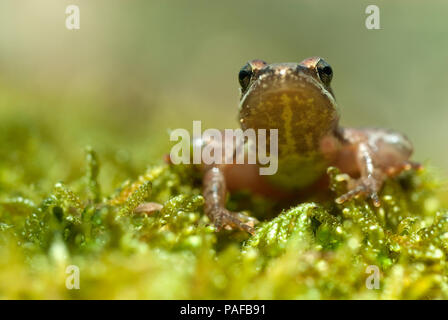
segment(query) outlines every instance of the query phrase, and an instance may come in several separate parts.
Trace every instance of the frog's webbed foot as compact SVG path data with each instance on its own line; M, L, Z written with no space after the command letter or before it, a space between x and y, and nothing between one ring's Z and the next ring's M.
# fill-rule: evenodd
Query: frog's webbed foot
M357 165L360 174L360 178L356 180L350 180L348 184L349 191L335 200L340 204L357 197L362 196L366 196L373 201L374 206L379 207L381 204L378 193L387 177L392 177L410 169L420 170L423 166L408 159L412 153L412 145L408 139L403 135L388 130L376 129L343 129L342 135L344 143L355 150L356 160Z
M245 231L251 234L254 234L254 225L259 222L255 218L249 217L241 213L236 212L232 212L223 207L218 206L211 209L208 213L209 216L213 217L212 219L217 230L218 231L223 230L221 229L232 230L237 229Z
M383 183L383 179L370 176L368 177L364 177L354 180L349 183L349 191L336 199L336 203L341 204L345 202L361 196L365 196L371 199L375 207L379 207L381 204L378 193Z
M251 234L254 234L254 226L258 221L241 213L233 212L230 211L225 208L225 200L227 191L226 187L225 178L221 168L217 167L206 168L203 180L203 194L205 202L204 206L204 210L206 214L214 224L217 230L227 229L228 230L237 229L245 231Z

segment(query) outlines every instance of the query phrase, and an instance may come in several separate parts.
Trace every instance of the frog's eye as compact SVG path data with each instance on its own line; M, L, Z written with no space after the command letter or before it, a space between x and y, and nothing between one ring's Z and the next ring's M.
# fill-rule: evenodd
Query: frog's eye
M325 60L321 59L320 59L318 63L316 64L316 68L320 79L325 85L329 85L332 79L333 73L333 71L331 67Z
M251 65L248 63L242 67L238 75L239 82L243 91L245 91L249 85L253 72Z

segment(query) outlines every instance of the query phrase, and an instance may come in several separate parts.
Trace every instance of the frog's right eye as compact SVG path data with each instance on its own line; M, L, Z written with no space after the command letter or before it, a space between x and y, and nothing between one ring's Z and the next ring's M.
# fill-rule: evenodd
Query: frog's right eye
M251 65L248 63L242 67L240 71L238 76L239 82L243 91L245 91L249 85L253 72Z
M316 67L319 77L324 84L328 86L330 83L332 79L333 75L333 71L331 67L325 60L321 59L320 59L318 63L317 62Z

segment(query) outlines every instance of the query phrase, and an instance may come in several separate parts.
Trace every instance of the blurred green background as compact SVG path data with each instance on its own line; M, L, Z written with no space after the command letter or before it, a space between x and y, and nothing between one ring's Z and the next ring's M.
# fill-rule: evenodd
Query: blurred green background
M237 105L239 97L237 74L240 68L247 60L258 58L271 62L300 61L309 56L319 55L325 58L334 68L333 88L341 111L343 126L372 126L392 128L406 133L415 144L415 160L429 162L446 172L448 168L446 123L448 119L447 94L448 6L447 1L358 1L203 1L31 0L3 0L0 4L0 124L1 160L16 169L1 172L5 181L13 181L9 175L18 175L15 180L52 185L58 180L71 180L79 175L83 161L85 145L90 144L98 152L104 163L100 179L112 188L123 180L141 173L145 166L170 150L168 130L182 127L191 130L192 120L203 120L203 127L232 128L237 126ZM73 31L65 29L65 7L70 4L78 5L81 12L81 29ZM371 3L380 7L381 30L367 30L365 26L365 9ZM129 162L133 164L111 176L106 167L111 163ZM48 163L42 171L42 160ZM22 161L29 161L25 169ZM11 136L21 137L11 141Z

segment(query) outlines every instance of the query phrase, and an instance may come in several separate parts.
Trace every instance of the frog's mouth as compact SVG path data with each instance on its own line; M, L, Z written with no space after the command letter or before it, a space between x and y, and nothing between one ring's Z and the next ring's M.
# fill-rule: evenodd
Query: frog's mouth
M335 101L331 93L316 80L308 75L294 74L279 77L275 74L268 74L254 82L242 99L240 105L240 121L242 129L278 129L279 147L285 145L290 152L305 152L318 148L321 138L336 128L338 119Z

